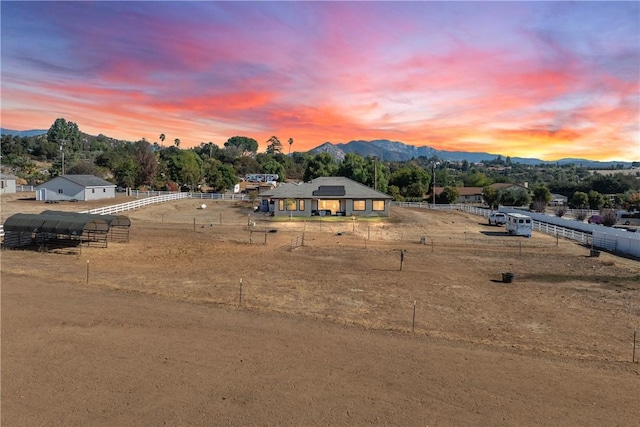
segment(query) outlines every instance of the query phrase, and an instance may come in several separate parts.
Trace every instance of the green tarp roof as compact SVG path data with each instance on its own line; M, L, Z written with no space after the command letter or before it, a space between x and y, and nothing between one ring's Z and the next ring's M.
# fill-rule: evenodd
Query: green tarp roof
M109 224L105 220L86 217L66 215L20 214L13 215L5 220L3 226L5 233L12 232L39 233L44 232L74 236L78 236L82 235L84 231L91 231L108 232L109 228Z

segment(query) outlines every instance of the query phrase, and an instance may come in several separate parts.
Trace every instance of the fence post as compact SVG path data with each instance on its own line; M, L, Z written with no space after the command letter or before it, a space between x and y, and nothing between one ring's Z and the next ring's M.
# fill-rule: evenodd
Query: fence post
M413 305L413 310L412 327L412 334L415 330L415 326L416 310L416 300L414 300Z

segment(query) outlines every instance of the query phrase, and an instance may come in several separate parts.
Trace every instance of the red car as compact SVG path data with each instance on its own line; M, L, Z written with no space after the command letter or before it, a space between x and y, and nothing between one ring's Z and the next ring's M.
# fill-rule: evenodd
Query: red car
M588 223L591 224L603 224L604 220L602 216L598 215L592 215L592 216L588 218Z

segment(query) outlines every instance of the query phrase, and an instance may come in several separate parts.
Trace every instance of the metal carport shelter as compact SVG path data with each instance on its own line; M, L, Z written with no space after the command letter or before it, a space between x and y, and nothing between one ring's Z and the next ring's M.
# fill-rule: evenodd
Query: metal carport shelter
M3 226L5 233L3 247L12 248L26 247L32 245L37 248L56 249L74 247L84 244L89 245L107 246L107 234L109 230L109 224L104 219L90 218L85 216L32 214L24 214L20 213L13 215L5 220Z
M108 239L113 242L129 242L129 233L131 222L127 216L121 215L107 215L83 213L71 212L65 211L45 210L39 215L50 215L82 217L84 218L102 220L106 221L109 227Z

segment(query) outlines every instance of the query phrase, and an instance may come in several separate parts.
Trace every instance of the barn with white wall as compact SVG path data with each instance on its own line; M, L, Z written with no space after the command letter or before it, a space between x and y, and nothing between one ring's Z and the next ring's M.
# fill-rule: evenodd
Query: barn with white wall
M91 175L60 175L40 185L36 186L36 200L47 201L67 201L72 200L85 201L116 198L116 185L109 182L101 178Z

